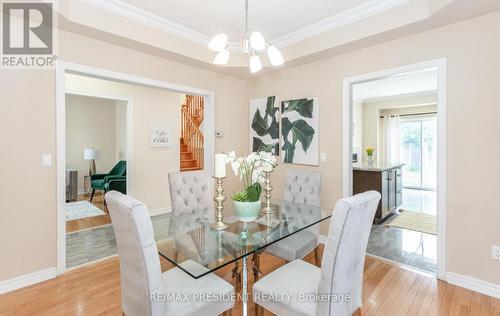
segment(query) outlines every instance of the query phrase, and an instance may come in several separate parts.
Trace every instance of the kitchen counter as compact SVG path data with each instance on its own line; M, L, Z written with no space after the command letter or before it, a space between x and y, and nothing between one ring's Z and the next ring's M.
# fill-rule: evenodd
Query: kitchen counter
M377 163L371 164L371 165L365 162L363 163L354 163L353 166L353 170L356 171L366 171L377 172L381 172L397 168L399 168L405 165L404 163L395 164Z
M356 194L372 190L379 192L381 195L381 199L377 208L374 220L374 224L380 224L394 214L402 204L402 166L405 164L397 164L377 163L373 164L363 163L353 164L353 193Z

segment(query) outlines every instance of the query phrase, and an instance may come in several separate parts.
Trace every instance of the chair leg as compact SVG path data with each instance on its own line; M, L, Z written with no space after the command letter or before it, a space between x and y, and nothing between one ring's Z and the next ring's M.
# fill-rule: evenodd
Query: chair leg
M264 311L263 307L262 307L259 305L255 303L254 305L255 307L255 314L253 315L258 316L264 315Z
M239 269L239 261L240 260L236 261L232 270L232 278L235 279L235 288L238 289L239 289L241 282L241 275Z
M258 281L259 277L260 267L260 254L258 253L254 253L252 257L252 259L253 267L252 267L254 278L254 282Z
M92 189L91 198L90 196L90 201L91 203L94 196L95 190L96 189Z
M320 267L321 265L319 254L319 251L317 246L314 250L314 253L316 266Z

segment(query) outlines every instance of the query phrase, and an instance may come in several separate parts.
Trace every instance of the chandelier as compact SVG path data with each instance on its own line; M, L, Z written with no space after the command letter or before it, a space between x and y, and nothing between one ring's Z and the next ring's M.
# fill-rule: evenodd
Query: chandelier
M271 45L265 40L263 35L258 31L253 31L250 33L248 29L248 0L245 0L245 31L243 39L240 40L242 52L249 58L249 66L251 73L256 73L262 69L262 63L258 53L262 52L267 49L268 58L271 65L276 66L283 64L284 60L280 52L276 47ZM230 51L232 44L228 41L229 37L225 33L221 33L212 38L208 45L211 50L218 52L213 62L215 65L224 65L228 63L230 55Z

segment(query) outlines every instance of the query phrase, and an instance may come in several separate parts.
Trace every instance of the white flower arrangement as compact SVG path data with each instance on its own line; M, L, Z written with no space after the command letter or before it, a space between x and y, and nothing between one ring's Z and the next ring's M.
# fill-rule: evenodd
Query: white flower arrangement
M230 163L234 173L238 176L242 182L243 186L242 190L233 195L233 199L239 201L254 201L260 197L261 189L260 183L264 183L265 177L264 172L271 172L277 165L277 159L272 153L263 151L255 152L243 157L236 157L234 150L226 154L226 163Z

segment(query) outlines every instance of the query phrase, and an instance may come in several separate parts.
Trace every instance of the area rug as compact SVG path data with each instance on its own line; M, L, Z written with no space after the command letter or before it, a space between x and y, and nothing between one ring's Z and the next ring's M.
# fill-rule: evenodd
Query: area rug
M434 215L417 212L403 210L394 220L384 226L397 227L424 233L436 235L437 233L437 225L436 216Z
M66 203L65 210L66 221L69 221L83 218L96 216L105 215L105 214L102 210L95 206L91 203L87 201L78 201L74 202Z

